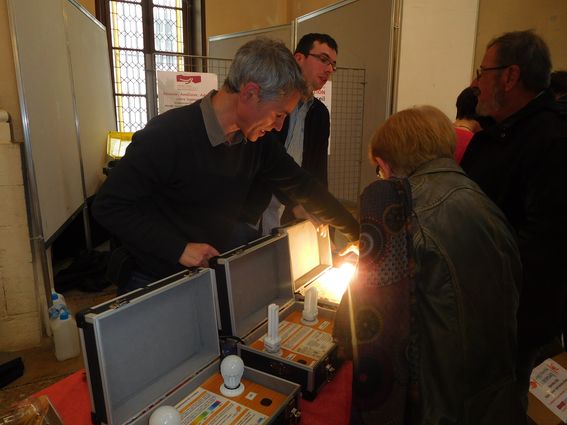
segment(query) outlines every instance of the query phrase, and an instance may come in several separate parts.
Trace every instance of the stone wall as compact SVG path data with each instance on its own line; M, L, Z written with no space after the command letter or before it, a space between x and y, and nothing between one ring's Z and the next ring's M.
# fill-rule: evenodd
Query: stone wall
M29 235L21 157L21 144L12 142L11 135L10 122L0 122L0 197L1 201L0 208L0 351L12 351L31 347L39 344L41 335L41 311L36 288Z
M43 299L38 294L32 259L21 157L23 135L10 33L6 0L0 0L0 109L9 113L9 122L5 122L5 116L0 119L0 336L0 351L14 351L38 345L42 334L41 317L41 303Z

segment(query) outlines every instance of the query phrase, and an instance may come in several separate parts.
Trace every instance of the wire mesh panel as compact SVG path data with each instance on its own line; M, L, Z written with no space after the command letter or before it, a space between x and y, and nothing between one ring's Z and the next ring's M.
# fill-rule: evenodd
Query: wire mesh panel
M339 199L357 202L359 193L361 169L361 156L364 108L365 70L353 68L338 68L333 75L331 118L330 156L328 160L328 171L329 189L332 194Z
M203 56L190 55L164 54L155 54L155 71L192 72L207 72L217 74L220 87L222 85L228 73L228 70L232 61L231 59L212 58Z

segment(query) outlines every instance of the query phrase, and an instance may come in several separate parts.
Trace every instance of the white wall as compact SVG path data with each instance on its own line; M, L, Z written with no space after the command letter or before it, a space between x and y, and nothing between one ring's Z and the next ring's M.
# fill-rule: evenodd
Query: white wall
M414 105L430 104L439 108L452 119L457 111L454 105L457 96L470 82L472 77L478 10L478 0L403 0L400 59L398 79L398 94L396 100L396 110L401 110Z
M566 46L567 34L567 0L480 0L475 62L477 66L481 63L487 43L493 38L509 31L532 29L546 41L550 50L554 69L562 69L567 70L567 50Z

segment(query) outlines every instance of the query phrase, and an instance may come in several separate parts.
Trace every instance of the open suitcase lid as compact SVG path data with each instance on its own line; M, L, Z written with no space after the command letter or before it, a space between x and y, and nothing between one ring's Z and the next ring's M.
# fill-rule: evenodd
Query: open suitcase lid
M121 424L130 422L150 407L170 395L173 390L220 356L215 307L214 271L210 269L200 269L195 272L185 271L128 294L82 312L78 317L79 326L83 329L83 351L88 350L86 363L92 400L97 416L108 424ZM90 337L96 342L96 347L88 347L84 340ZM93 377L99 377L101 382L93 382ZM104 405L104 413L99 410Z
M291 268L294 292L301 291L308 284L312 282L332 267L332 257L329 230L328 225L325 232L319 233L311 221L306 220L299 222L294 222L289 225L279 228L278 231L287 234L291 259Z
M228 252L216 258L217 270L217 279L225 279L227 295L230 305L228 309L221 307L221 313L230 314L230 321L233 335L243 338L267 319L267 307L273 303L278 304L280 308L294 301L289 251L287 235L283 234L276 235L264 237L247 245Z

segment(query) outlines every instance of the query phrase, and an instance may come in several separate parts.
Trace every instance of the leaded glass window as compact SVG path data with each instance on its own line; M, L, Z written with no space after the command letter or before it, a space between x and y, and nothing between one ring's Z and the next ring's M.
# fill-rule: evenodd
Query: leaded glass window
M106 24L109 37L114 85L114 91L118 131L130 132L142 128L155 112L149 105L156 104L148 98L155 92L155 70L183 70L183 61L182 56L190 53L188 47L189 21L189 0L99 0L99 11L104 11L105 18L101 20ZM169 55L159 55L165 52Z

